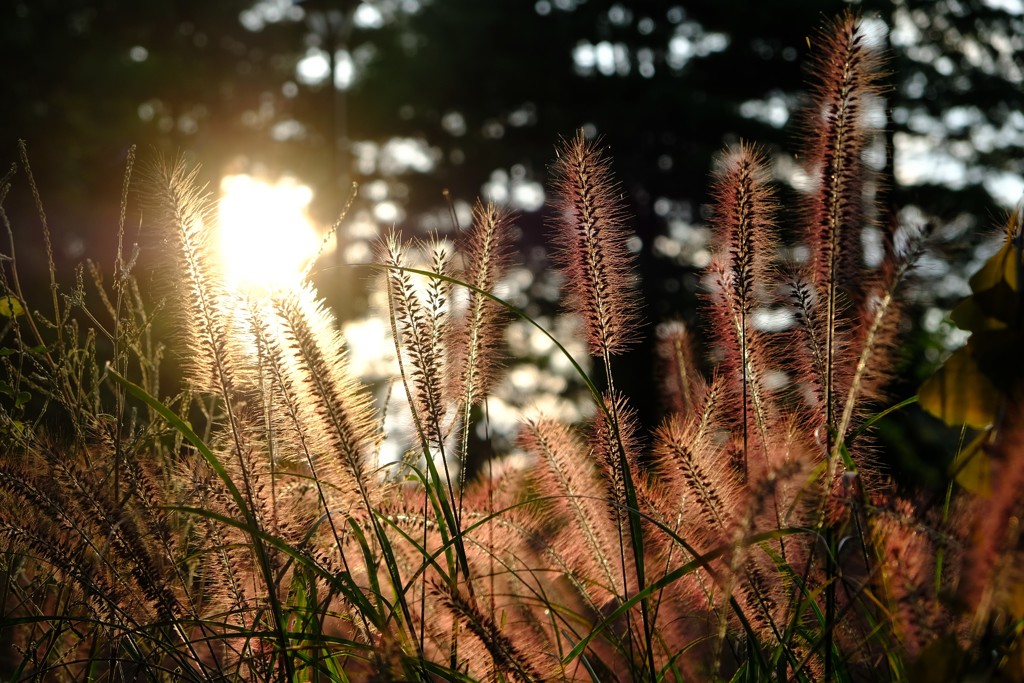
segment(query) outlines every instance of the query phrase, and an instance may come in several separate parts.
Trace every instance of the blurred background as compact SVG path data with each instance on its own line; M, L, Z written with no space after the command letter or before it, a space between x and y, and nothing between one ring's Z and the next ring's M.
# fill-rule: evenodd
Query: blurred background
M558 140L580 127L607 143L632 216L652 341L659 320L699 321L699 271L708 262L707 187L715 153L742 138L768 147L784 193L796 182L800 111L807 78L805 63L822 24L849 6L862 14L890 59L885 163L897 181L880 196L908 224L932 223L936 234L913 287L904 369L893 390L894 401L913 394L918 384L963 337L945 318L945 310L968 292L967 278L995 248L999 225L1024 191L1024 8L1023 0L796 0L753 2L737 0L217 0L3 0L0 4L0 163L17 161L17 139L24 139L49 220L60 273L88 257L112 269L124 167L130 145L138 145L140 167L181 156L202 166L202 178L232 216L241 240L265 239L313 251L359 185L358 195L314 271L319 290L346 324L358 370L372 382L388 374L384 324L374 316L368 269L345 265L371 261L373 240L393 224L409 235L448 234L466 223L477 195L516 208L520 264L507 280L505 296L567 340L572 328L553 305L559 282L546 266L546 172ZM508 337L516 363L489 411L496 430L524 409L586 413L573 375L527 327L513 326ZM948 450L934 422L911 409L884 423L883 440L897 468L937 479ZM22 175L3 204L15 235L21 274L45 288L45 257L33 200ZM657 422L651 342L623 361L624 389L635 398L648 425ZM139 264L157 263L164 237L147 219L144 184L137 183L128 215L129 242L140 244ZM266 237L257 237L256 224L270 217ZM135 274L145 282L156 270L140 266Z

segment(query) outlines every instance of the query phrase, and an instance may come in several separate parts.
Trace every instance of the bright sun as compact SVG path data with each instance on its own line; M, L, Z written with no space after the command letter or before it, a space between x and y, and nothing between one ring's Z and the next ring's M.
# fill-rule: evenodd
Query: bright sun
M246 175L233 175L222 178L219 208L220 243L226 279L230 286L242 289L269 292L297 285L307 264L317 255L320 241L307 213L307 208L312 198L312 189L287 178L271 184Z

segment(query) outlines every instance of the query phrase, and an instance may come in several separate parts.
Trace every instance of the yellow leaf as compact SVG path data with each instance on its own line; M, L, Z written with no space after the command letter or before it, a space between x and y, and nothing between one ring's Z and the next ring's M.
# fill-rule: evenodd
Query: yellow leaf
M1004 281L1012 291L1017 291L1019 286L1019 274L1021 253L1019 248L1008 238L998 252L988 259L981 269L970 278L970 285L973 292L977 293L990 289Z
M0 316L11 318L22 315L25 311L20 301L12 295L8 294L0 297Z
M975 428L985 428L995 421L1001 398L1001 394L989 378L982 373L974 357L970 340L967 345L956 351L937 372L922 385L919 391L919 402L923 409L952 426L966 425Z
M962 330L974 332L985 330L998 330L1007 328L1007 323L1000 319L989 315L975 296L969 296L963 300L952 310L950 317L953 323Z
M1015 563L1018 568L1015 576L1011 574L1012 580L1008 582L1006 600L1006 604L1007 610L1014 620L1019 620L1024 614L1024 581L1020 580L1023 576L1021 570L1019 569L1020 565ZM1022 559L1020 554L1018 553L1015 561L1018 562Z
M916 660L909 665L907 679L920 683L946 683L957 680L956 672L962 669L967 656L954 636L948 635L938 640L933 641L924 648Z
M987 497L991 495L991 468L989 459L983 447L991 435L991 431L986 431L979 434L962 450L958 452L950 468L950 472L961 486L973 493Z
M1022 254L1021 232L1024 215L1024 199L1022 199L1015 211L1010 215L1005 230L1005 242L996 254L989 258L979 271L970 278L970 285L973 292L979 293L1005 283L1013 293L1019 291L1021 284L1023 252Z

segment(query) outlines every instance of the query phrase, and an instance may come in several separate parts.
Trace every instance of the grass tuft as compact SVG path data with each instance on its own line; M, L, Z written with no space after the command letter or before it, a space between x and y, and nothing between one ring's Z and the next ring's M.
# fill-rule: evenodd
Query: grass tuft
M402 680L781 681L927 680L937 665L948 680L974 680L978 672L1020 672L1020 561L1024 439L1020 377L1000 385L998 418L973 446L992 475L988 498L951 488L941 507L891 483L865 443L877 420L913 399L886 407L885 381L896 371L901 285L910 277L919 248L896 249L898 225L880 226L871 190L885 181L862 158L881 133L870 112L884 105L880 56L857 17L846 13L820 33L801 158L812 179L797 211L778 204L767 158L751 144L725 151L714 175L714 251L702 307L709 352L681 322L650 326L640 305L627 209L605 150L580 132L558 146L553 171L553 245L565 276L564 306L582 318L587 347L603 371L596 378L535 320L498 296L512 256L512 214L478 201L471 225L453 240L406 241L394 230L380 241L377 263L399 370L393 390L406 400L380 403L349 369L345 339L310 283L267 294L239 291L226 283L214 245L216 220L195 172L182 164L158 165L147 176L157 224L173 246L176 294L153 305L132 276L136 255L124 253L123 234L135 156L128 157L112 280L95 263L78 271L70 290L59 286L41 200L22 144L17 168L0 179L0 217L10 238L0 261L0 677L6 680L296 681ZM521 424L517 445L470 473L474 441L505 360L504 325L516 315L537 328L578 374L594 400L593 418L581 425L544 417ZM22 175L37 204L49 261L50 297L42 311L23 292L5 199ZM664 420L646 434L628 396L616 389L616 363L647 328L657 329ZM1019 312L1020 231L1008 237L996 283ZM385 415L403 412L410 429L399 462L380 463ZM186 389L168 397L158 382L167 344L183 361ZM864 263L860 236L867 227L884 231L881 264ZM159 338L156 324L173 309L179 331L173 341ZM805 269L780 262L797 245L813 254ZM1020 316L1002 323L1018 335ZM787 325L763 324L779 313Z

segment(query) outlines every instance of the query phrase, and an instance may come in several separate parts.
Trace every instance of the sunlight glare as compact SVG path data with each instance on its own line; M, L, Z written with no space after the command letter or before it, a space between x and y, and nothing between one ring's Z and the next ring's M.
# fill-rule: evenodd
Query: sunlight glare
M312 189L291 179L282 179L274 185L247 175L233 175L222 178L219 208L220 244L226 282L233 287L266 292L298 286L305 267L317 254L321 242L306 212L312 197Z

